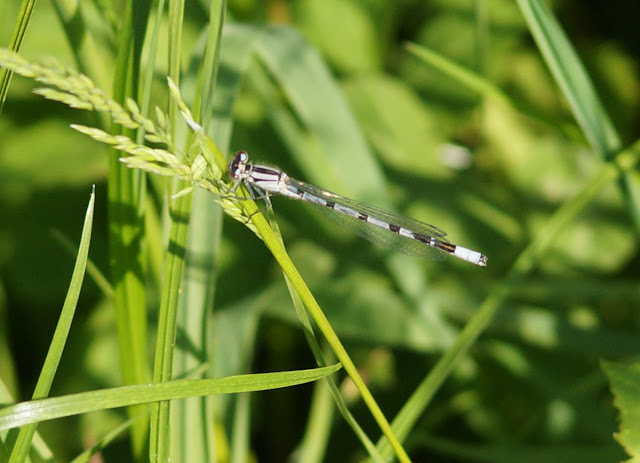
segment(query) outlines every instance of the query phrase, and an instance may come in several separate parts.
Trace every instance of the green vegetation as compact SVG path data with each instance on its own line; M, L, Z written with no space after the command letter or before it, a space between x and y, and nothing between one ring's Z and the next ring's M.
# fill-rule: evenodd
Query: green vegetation
M0 5L0 135L0 461L87 461L98 452L105 461L203 462L360 461L614 462L640 455L636 412L639 404L638 353L640 178L637 171L640 80L637 51L622 31L633 26L630 12L590 9L575 1L549 5L538 0L459 1L303 0L184 2L35 2L11 0ZM305 204L274 197L272 210L247 198L248 191L232 191L225 172L227 160L237 148L248 151L254 161L277 165L296 177L446 229L451 241L489 256L485 269L452 259L434 262L382 250L328 222Z

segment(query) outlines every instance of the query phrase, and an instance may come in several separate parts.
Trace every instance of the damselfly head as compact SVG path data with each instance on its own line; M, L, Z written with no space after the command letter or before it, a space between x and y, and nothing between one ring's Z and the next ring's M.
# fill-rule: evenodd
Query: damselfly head
M234 157L231 161L228 166L228 173L231 179L236 180L241 180L247 168L247 164L249 160L248 152L243 151L239 151L235 153Z

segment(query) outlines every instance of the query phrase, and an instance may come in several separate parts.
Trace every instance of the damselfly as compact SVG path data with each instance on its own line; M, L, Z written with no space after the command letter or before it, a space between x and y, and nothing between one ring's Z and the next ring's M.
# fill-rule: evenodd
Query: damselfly
M331 219L344 227L377 244L407 254L438 260L443 259L447 254L480 266L487 266L487 257L480 253L451 243L445 238L446 233L437 227L336 194L314 185L291 178L284 172L276 168L264 165L250 163L248 153L238 150L228 167L229 176L236 186L243 182L251 192L254 187L266 202L267 206L271 206L269 195L280 195L312 203Z

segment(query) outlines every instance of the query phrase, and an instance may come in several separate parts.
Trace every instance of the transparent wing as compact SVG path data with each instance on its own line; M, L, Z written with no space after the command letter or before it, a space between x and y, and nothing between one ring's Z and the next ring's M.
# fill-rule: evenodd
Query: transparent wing
M313 203L322 213L341 226L380 246L410 255L417 256L433 260L441 260L446 257L446 253L423 242L400 235L390 230L383 228L320 204ZM392 225L404 228L414 233L434 238L443 243L450 243L445 237L446 232L437 227L396 213L375 207L328 191L313 185L289 178L291 185L303 192L343 206Z

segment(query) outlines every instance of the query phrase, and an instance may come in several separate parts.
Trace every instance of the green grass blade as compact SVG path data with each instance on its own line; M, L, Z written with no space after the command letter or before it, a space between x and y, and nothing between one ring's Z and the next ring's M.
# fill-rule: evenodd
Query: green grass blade
M169 239L169 248L165 258L161 303L158 318L158 330L153 378L154 383L167 382L173 375L173 360L178 313L178 304L184 267L185 250L188 233L188 221L192 200L192 195L179 197L171 206L172 221ZM161 402L154 405L151 420L151 442L150 452L154 457L154 461L168 461L170 449L169 402Z
M66 343L73 319L85 272L91 236L95 198L95 187L93 188L85 218L80 245L70 284L55 332L33 394L33 399L39 399L47 396L54 378ZM10 461L16 463L25 461L38 424L33 423L21 429L11 454Z
M189 220L192 204L192 194L174 199L169 206L171 219L168 249L165 258L163 273L161 301L160 305L153 372L153 383L165 382L171 379L173 374L173 359L178 316L178 305L184 268L185 250L187 246ZM150 423L150 445L149 449L152 461L165 462L170 461L170 402L160 402L153 405ZM171 0L168 7L170 28L169 37L169 77L179 86L181 74L180 64L181 60L183 13L185 3L181 0ZM174 136L176 132L179 108L175 100L171 99L169 105L169 117ZM185 182L178 182L173 193L180 191L189 185Z
M161 29L161 23L165 4L164 0L159 0L157 6L155 14L155 18L148 43L149 50L148 55L148 60L143 68L141 75L140 104L142 114L148 115L151 104L151 93L156 64L157 49L159 40L158 39ZM138 131L138 136L137 140L140 144L142 140L143 131L141 127Z
M159 37L161 31L165 0L159 0L156 7L155 16L151 32L148 37L148 42L146 46L148 50L148 58L142 69L140 89L140 113L149 118L151 103L151 93L155 75ZM144 199L146 203L145 214L145 234L147 254L149 261L149 279L156 282L161 280L163 252L162 234L159 213L151 196L149 196ZM136 140L140 145L144 144L145 129L141 125L136 132ZM143 427L142 423L138 426Z
M368 452L373 461L380 463L384 461L373 443L351 413L340 392L333 378L327 378L328 390L341 414ZM317 340L304 306L297 292L285 274L285 280L299 320L301 324L310 347L319 365L327 365L326 360ZM306 453L316 454L320 452L317 431L308 428L301 444L300 455L301 461L312 461L311 457L305 457ZM310 419L316 415L323 415L322 411L326 412L324 418L328 420L332 414L323 408L316 411L322 405L316 405L315 399L322 403L322 398L326 385L318 385L313 397L320 396L320 398L314 399ZM310 426L322 427L322 417L316 417L316 422L310 422Z
M68 395L52 398L35 400L11 405L0 410L0 430L10 429L53 419L77 415L99 410L103 410L140 404L216 394L222 394L270 390L298 385L319 380L339 370L341 365L337 364L327 367L303 370L245 375L241 375L223 378L202 380L177 380L164 383L127 386Z
M608 117L579 58L558 22L545 5L537 0L517 0L532 34L552 74L568 102L592 149L606 159L617 153L621 145L619 137Z
M258 212L258 206L252 201L248 200L244 202L247 214L267 247L273 255L292 286L313 318L317 325L361 395L363 400L393 449L397 457L401 462L406 463L410 461L409 457L392 430L390 425L359 373L340 340L284 248L281 241L272 230L262 214ZM240 196L249 197L244 187L240 192Z
M199 73L199 83L194 103L193 114L199 114L199 119L205 132L209 133L209 128L212 121L211 110L213 103L217 84L220 59L220 51L223 27L225 17L226 5L226 0L212 1L210 7L210 13L206 47L203 61Z
M33 9L35 5L35 0L23 0L16 24L9 43L8 48L14 51L19 51L26 29L32 14ZM0 69L0 113L1 115L6 99L13 72L6 68Z
M561 27L549 9L540 0L517 0L535 40L550 70L568 102L577 121L590 144L592 149L604 159L609 160L621 150L621 141L597 95L592 83L578 56ZM636 229L640 230L640 179L630 174L625 174L621 179L621 188L625 195Z
M462 85L485 96L494 98L504 104L511 106L515 106L507 95L498 87L482 76L460 65L441 55L422 46L412 43L406 43L406 47L409 52L424 62L432 66L458 82Z
M120 152L112 149L109 156L108 190L109 206L109 235L111 276L114 287L114 298L122 372L124 384L141 384L148 381L148 373L146 345L147 335L146 291L145 286L146 261L144 242L144 212L146 188L145 177L141 172L132 172L119 161ZM137 100L139 58L141 54L142 32L134 27L140 23L140 17L144 16L146 2L128 2L123 5L123 20L120 30L114 82L114 100L123 104L127 96ZM131 428L134 453L139 460L145 459L148 430L144 420L137 420ZM119 128L116 124L112 124L112 133L123 134L134 137L133 131ZM137 416L142 409L131 409L130 416Z
M9 461L9 454L4 442L0 439L0 463L5 463Z
M251 451L250 435L251 433L250 427L251 407L251 394L240 394L237 399L234 408L230 450L230 463L245 463L250 459Z
M217 273L216 268L222 231L222 211L215 201L216 197L198 188L193 192L191 217L187 247L187 254L178 309L178 328L183 338L192 349L178 349L174 356L174 369L178 374L190 371L205 363L212 363L208 357L211 350L210 325L212 321L212 310L216 288ZM176 461L210 461L215 459L211 453L214 448L214 414L202 410L213 410L213 397L203 397L178 402L171 405L171 460ZM191 111L206 133L218 143L222 142L213 133L216 129L212 124L211 109L217 77L221 33L226 5L225 1L211 2L209 24L204 57L197 54L192 58L199 63L191 69L198 69L197 84ZM203 378L210 376L204 367L199 376ZM225 116L231 118L230 112ZM223 147L225 151L228 140ZM188 75L184 78L195 78Z
M295 453L299 460L311 463L321 463L325 457L330 439L331 429L334 413L334 400L329 385L324 382L319 382L315 384L309 408L309 415L304 435Z
M558 121L545 114L536 107L506 93L499 87L485 77L457 63L446 57L423 46L409 42L404 45L408 51L422 61L460 84L486 98L491 98L506 106L518 111L527 118L536 120L555 131L562 130L568 138L575 137L575 132L562 125L558 126Z
M212 366L210 374L214 377L223 377L234 374L240 371L250 371L255 352L255 346L259 339L258 332L260 317L259 310L256 306L261 297L249 301L242 301L239 305L217 312L215 318L215 325L210 326L211 339L216 339L216 344L224 348L214 348L211 357ZM250 406L252 402L250 394L243 394L237 397L227 396L215 396L215 408L222 420L229 425L224 428L228 437L221 445L221 440L217 438L214 450L217 459L246 462L242 457L252 453L249 436L251 432L250 427L252 414ZM216 428L219 432L224 423L216 423ZM224 445L228 440L230 444ZM225 449L230 446L229 451Z
M215 201L215 197L207 192L197 189L193 194L193 217L189 231L188 248L184 272L184 279L181 286L182 291L178 308L178 324L181 336L190 349L178 349L174 356L174 368L177 374L193 370L208 360L208 354L211 350L210 326L212 315L211 310L215 293L216 265L222 227L222 213ZM201 412L211 407L211 398L192 399L172 404L171 411L172 440L172 461L185 461L185 456L191 456L194 460L205 461L213 438L212 420L211 415ZM204 378L208 376L206 367L199 375Z

